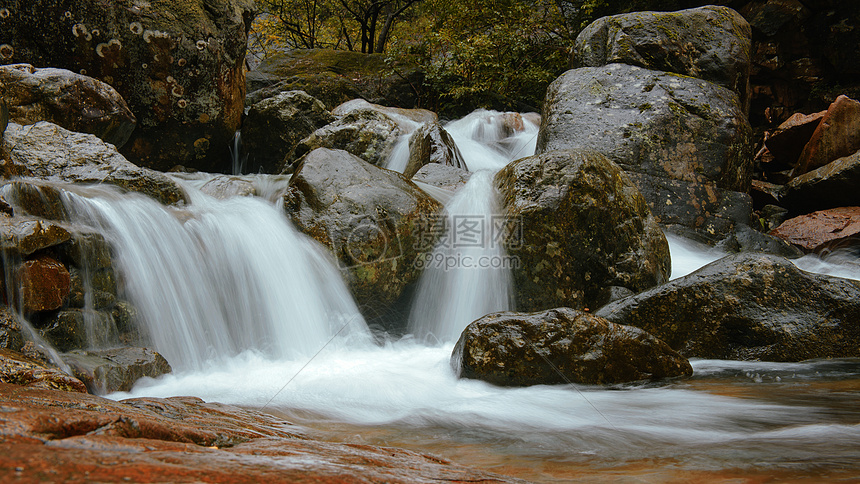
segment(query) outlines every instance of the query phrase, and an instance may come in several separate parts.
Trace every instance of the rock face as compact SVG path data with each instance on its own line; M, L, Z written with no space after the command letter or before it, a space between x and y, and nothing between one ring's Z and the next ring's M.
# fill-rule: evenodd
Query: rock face
M317 130L298 144L292 154L286 159L282 173L290 173L294 166L294 162L306 154L318 148L326 148L346 151L373 165L384 166L396 143L401 131L397 123L386 115L378 111L369 109L354 110L332 123Z
M247 172L277 173L282 168L286 157L293 151L298 143L318 129L336 120L322 102L302 91L287 91L263 100L251 107L242 126L242 140L249 155Z
M637 328L615 324L590 314L566 308L558 308L536 313L521 313L505 312L490 314L470 324L463 332L453 351L451 362L460 377L478 379L502 386L516 386L572 383L595 384L618 383L692 375L692 368L688 361L655 337Z
M431 250L436 240L427 248L419 239L422 235L420 228L441 209L441 205L400 174L376 167L344 151L324 149L316 149L300 160L283 200L286 210L298 229L330 248L347 274L349 286L359 305L367 315L375 316L374 311L382 311L401 295L406 286L415 281L420 272L414 263L424 250Z
M713 6L706 6L674 12L639 12L600 18L587 27L577 37L574 48L575 61L579 67L597 67L615 63L633 65L653 70L672 72L706 80L727 88L737 93L745 110L749 110L749 79L751 64L751 29L749 23L738 13L730 8Z
M189 397L131 399L118 402L86 394L54 391L0 384L0 404L5 411L0 427L0 467L23 481L172 482L229 482L247 484L269 481L355 484L373 482L430 484L440 482L523 482L453 464L437 457L399 449L325 442L306 439L304 429L267 414Z
M247 73L247 84L248 98L252 104L283 91L302 90L322 101L331 109L345 102L359 98L381 105L411 108L419 104L420 92L415 88L423 84L424 72L415 64L397 62L393 66L387 65L384 54L365 54L349 51L325 49L295 49L270 55L255 69Z
M175 182L160 173L134 165L117 152L116 148L91 135L72 132L48 122L41 122L25 127L10 122L5 133L3 144L6 160L0 167L0 175L5 177L28 176L50 181L60 181L78 183L107 183L119 186L127 190L140 192L166 204L174 204L184 199L184 193Z
M424 166L431 163L445 165L464 170L469 170L452 137L442 126L436 123L422 125L409 137L409 159L404 174L407 178L411 178Z
M15 351L21 351L25 343L22 332L22 328L20 323L15 316L7 306L0 306L0 348Z
M517 308L522 311L534 311L563 306L576 308L597 307L603 303L602 290L610 286L621 286L638 292L668 280L671 263L666 240L640 193L620 168L605 157L597 153L577 151L555 151L511 162L496 175L495 181L510 219L521 225L521 232L508 237L506 242L508 255L519 258L519 268L514 270Z
M98 0L62 1L35 0L19 3L0 19L0 45L4 45L2 63L28 63L38 67L57 67L93 77L113 86L122 96L138 119L139 125L121 152L136 164L165 171L176 164L219 172L229 166L228 145L241 120L245 94L244 61L248 29L254 14L253 0L190 0L178 2L141 2L122 0L108 3Z
M537 145L537 154L563 149L585 149L601 152L628 172L645 197L653 213L662 224L686 226L712 238L728 233L735 223L748 223L752 203L745 193L749 188L752 172L751 129L736 96L732 91L703 80L621 64L575 69L567 72L550 85L544 106L543 119Z
M25 313L57 309L62 306L70 291L70 273L63 264L49 256L44 255L35 259L24 261L19 269L18 280L21 286L21 307Z
M608 304L594 314L616 323L636 326L658 337L686 357L776 361L799 361L812 358L860 357L860 347L856 343L860 337L860 284L854 281L804 272L785 259L770 255L740 254L720 259L687 276L634 296Z
M793 175L797 176L825 165L835 160L852 154L860 150L860 102L851 99L846 96L839 96L827 110L801 153Z
M88 351L77 351L63 355L63 361L70 366L75 376L85 383L89 392L95 394L102 394L119 391L129 391L137 380L143 377L150 377L154 378L172 371L170 366L163 356L156 352L146 348L125 347L110 350Z
M845 248L860 244L860 207L853 206L823 210L789 219L769 233L799 247L808 252L820 252L827 249Z
M34 124L39 121L48 121L72 131L93 134L105 141L121 148L129 138L136 125L136 119L121 96L109 85L98 80L63 69L48 68L37 69L27 63L6 66L0 66L0 86L5 101L9 106L11 121L23 125Z

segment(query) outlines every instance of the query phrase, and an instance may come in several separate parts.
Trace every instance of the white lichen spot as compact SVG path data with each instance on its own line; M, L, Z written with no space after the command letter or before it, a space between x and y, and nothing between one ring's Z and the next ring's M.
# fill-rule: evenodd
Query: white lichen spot
M65 13L64 11L64 15L66 18L70 18L72 17L72 13L70 11L66 11Z
M118 49L122 48L121 42L117 39L112 39L106 43L102 43L98 44L96 48L96 52L98 56L104 58L105 56L105 49L109 50L114 48Z
M82 75L87 75L87 73L86 69L82 69L78 72Z
M76 37L84 36L85 37L89 35L88 31L84 23L76 23L72 28L73 35Z
M138 35L142 34L144 29L143 28L142 24L136 21L129 24L129 30L134 34Z
M175 81L175 79L171 76L167 76L166 81L169 83L174 83Z
M206 41L202 40L198 40L196 43L196 45L197 49L202 51L203 50L207 47L208 43Z
M147 63L143 63L142 65L141 63L141 67L144 69L147 69L148 68L148 64Z
M94 36L98 36L100 35L100 31L97 29L93 29L91 32L92 35Z
M180 58L177 62L177 63L179 67L183 67L185 66L187 62L184 58Z
M2 44L4 45L0 45L0 56L4 59L9 59L13 57L14 53L14 49L11 45L7 44Z
M183 89L181 86L177 85L172 88L171 92L174 96L178 97L182 97L184 93Z
M4 18L2 19L8 18L11 14L8 8L4 8L0 9L0 18Z
M183 108L187 107L188 103L187 100L183 99L180 99L177 103L178 107Z
M152 40L156 38L169 38L169 34L166 32L155 30L150 30L148 29L144 31L143 36L144 41L150 44Z

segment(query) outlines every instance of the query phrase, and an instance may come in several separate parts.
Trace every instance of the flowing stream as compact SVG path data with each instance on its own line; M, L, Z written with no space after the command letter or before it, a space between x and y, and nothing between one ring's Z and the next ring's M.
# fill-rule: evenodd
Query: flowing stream
M142 379L130 393L116 393L111 398L188 395L265 410L310 427L317 438L366 444L399 446L439 455L459 463L542 482L707 482L762 482L770 476L809 482L853 477L860 469L860 359L782 363L693 360L694 377L677 381L606 387L566 385L501 388L478 381L457 379L448 364L454 342L468 322L484 313L511 308L509 270L462 265L424 272L409 323L412 335L380 344L373 341L328 254L309 239L297 233L271 201L247 196L219 201L197 192L195 180L183 179L193 202L184 210L166 208L142 197L100 189L77 190L66 198L83 222L102 228L115 250L127 295L140 312L154 346L172 363L175 373L156 379ZM445 224L454 236L457 216L490 222L500 211L492 193L491 174L513 159L532 154L537 127L528 121L516 133L504 132L498 113L480 112L446 126L474 173L469 183L448 200ZM722 256L684 240L669 238L676 278ZM834 264L811 259L797 263L820 272L838 270L842 276L860 277L856 265L842 260ZM475 257L504 258L490 238L481 240ZM454 257L445 241L434 250L432 260ZM265 185L260 176L248 180Z

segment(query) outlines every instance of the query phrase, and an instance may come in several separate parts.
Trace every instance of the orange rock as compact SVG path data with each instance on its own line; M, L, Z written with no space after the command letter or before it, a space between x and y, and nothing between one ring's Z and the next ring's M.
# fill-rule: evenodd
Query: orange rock
M36 259L24 261L19 270L19 280L22 288L23 304L23 312L28 313L38 311L58 309L63 306L64 300L69 296L71 279L68 271L62 263L48 256L42 256Z
M826 112L823 111L807 115L800 113L794 114L779 126L767 139L764 144L768 151L773 157L775 161L791 166L796 164L804 148L819 125Z
M800 155L797 166L793 172L793 176L798 176L827 164L837 159L853 154L860 149L860 103L843 95L841 95L831 104Z
M824 210L796 217L788 220L769 233L809 252L818 252L824 249L829 249L857 244L860 231L860 207L843 207L834 209Z

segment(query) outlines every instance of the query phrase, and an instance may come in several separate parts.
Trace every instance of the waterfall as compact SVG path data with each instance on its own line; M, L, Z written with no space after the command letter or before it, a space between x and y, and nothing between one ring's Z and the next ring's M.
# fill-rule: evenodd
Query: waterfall
M143 332L176 369L201 369L207 361L231 356L247 350L255 350L274 358L293 358L311 355L325 345L335 335L367 336L367 328L329 255L313 241L295 230L281 212L270 203L254 197L240 197L219 201L199 193L193 196L193 203L185 210L165 207L143 196L118 193L104 189L91 189L84 196L67 192L65 202L78 222L98 227L110 242L126 296L137 309Z

